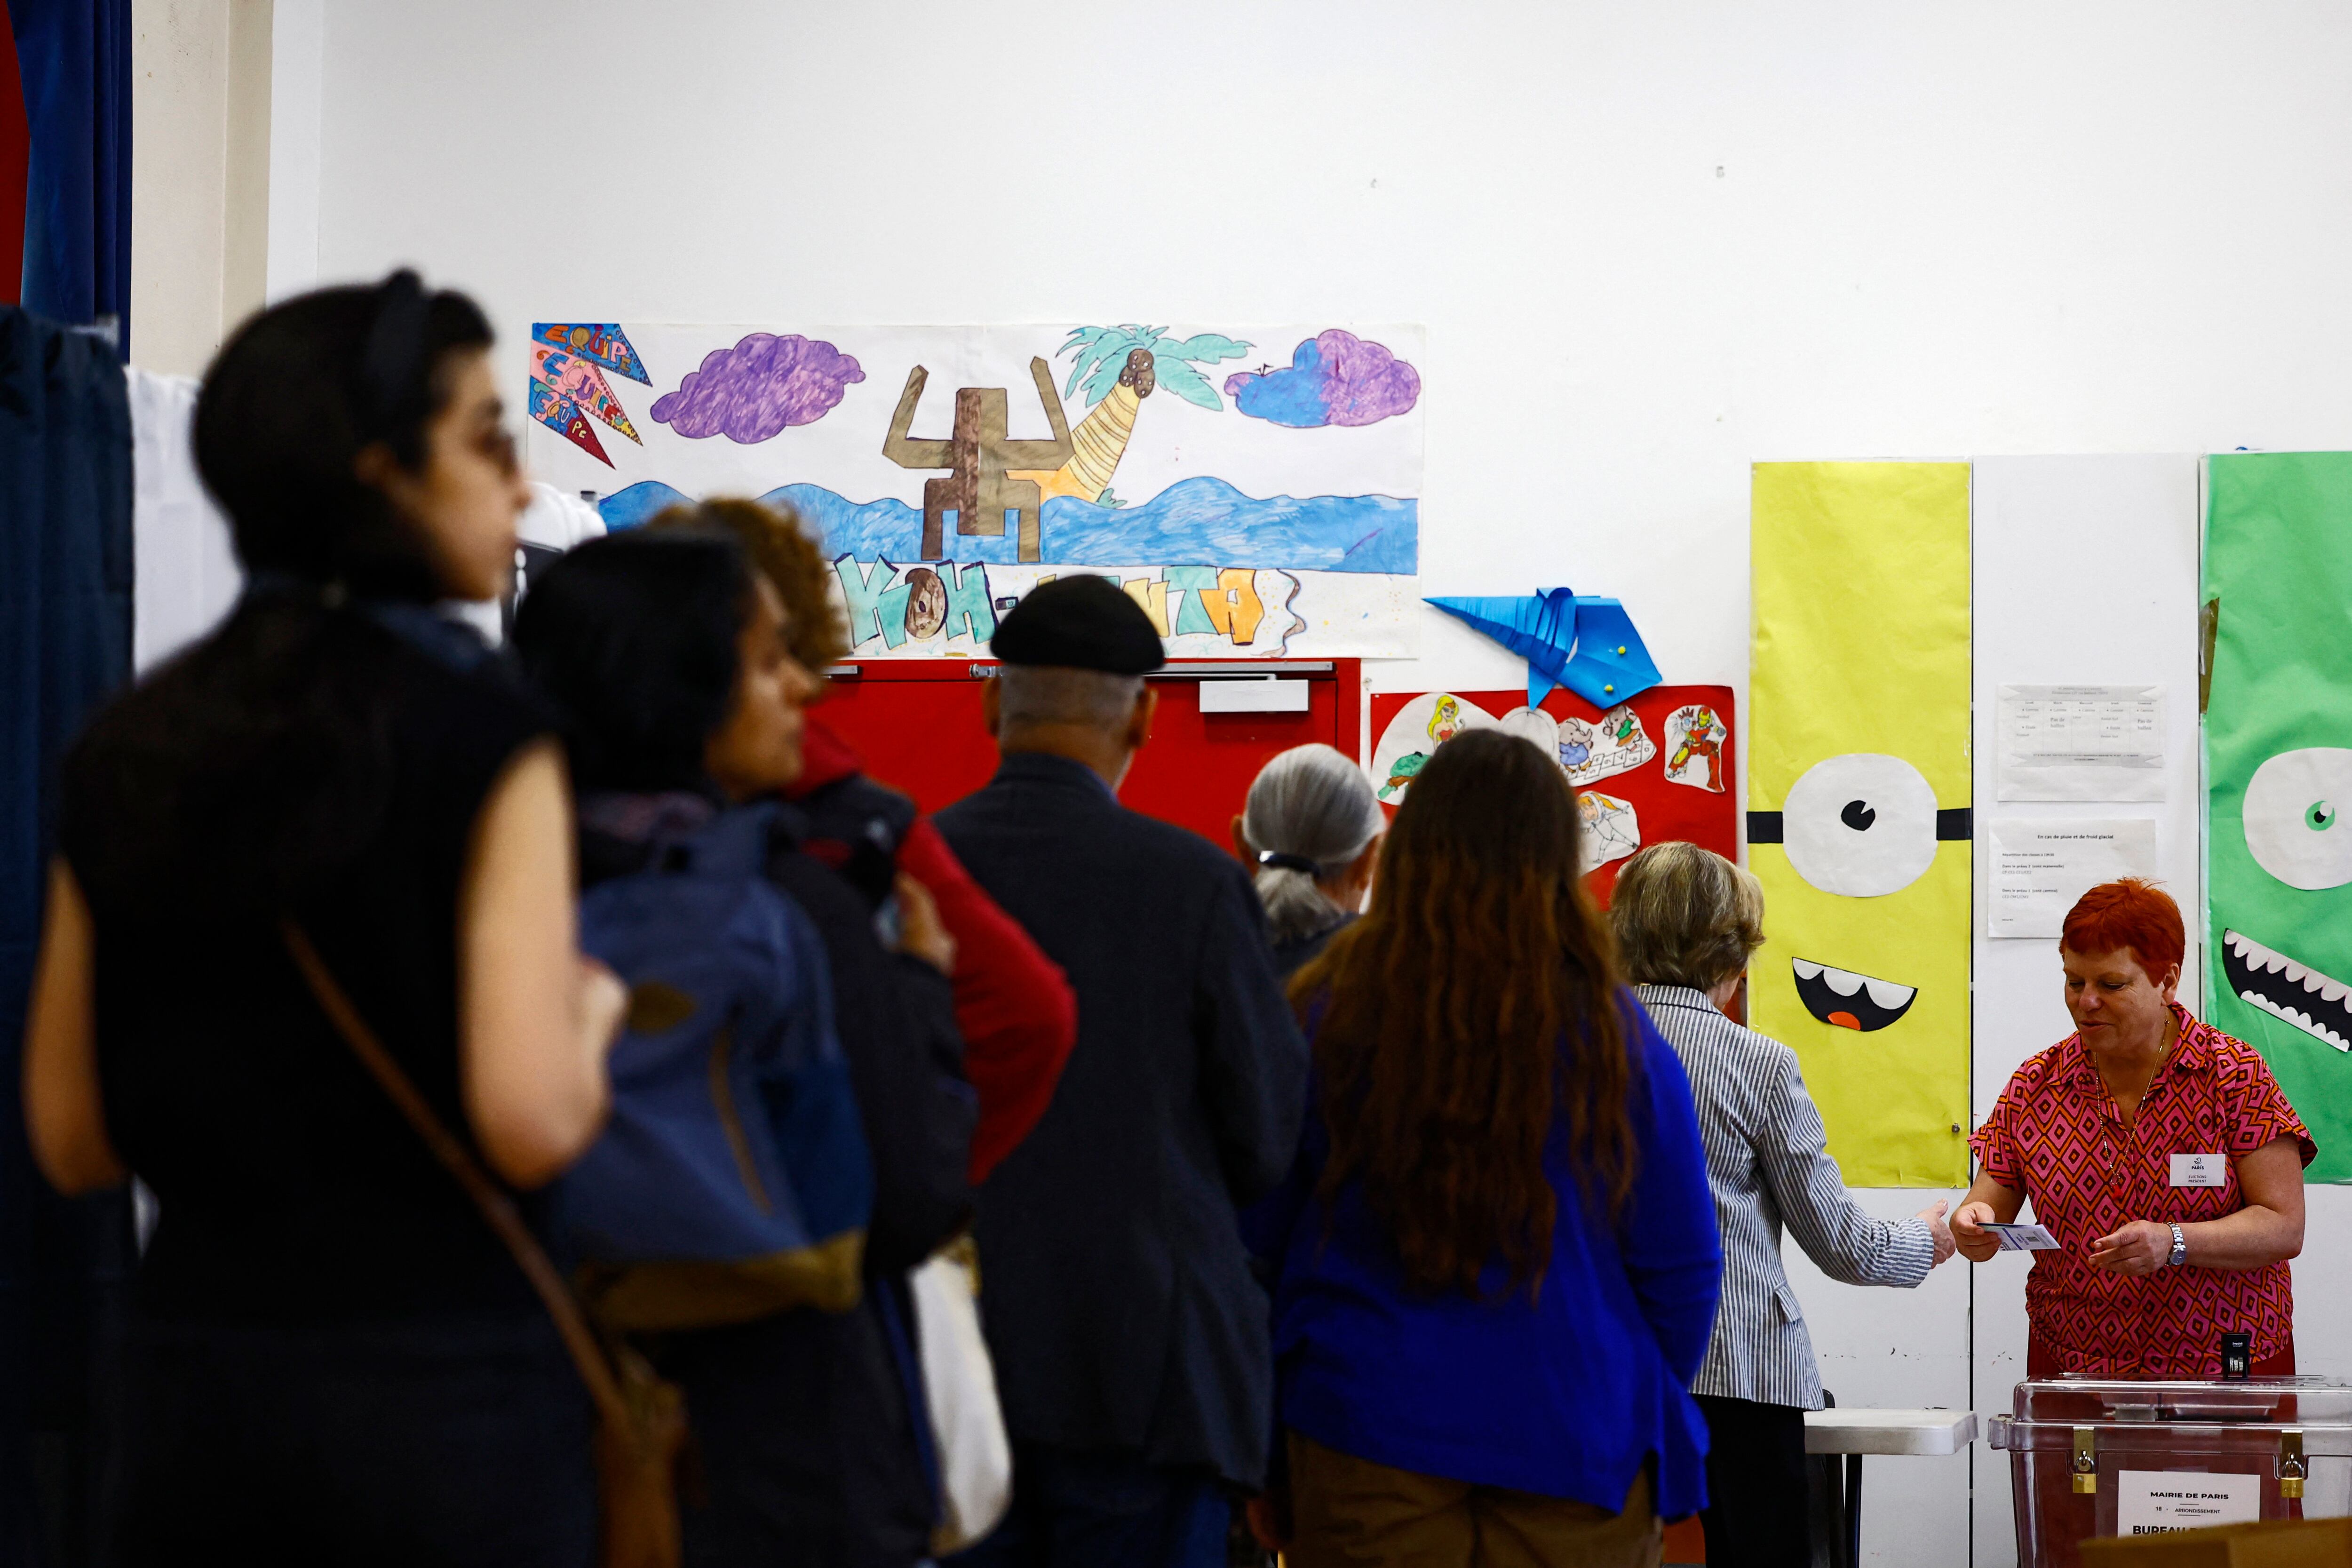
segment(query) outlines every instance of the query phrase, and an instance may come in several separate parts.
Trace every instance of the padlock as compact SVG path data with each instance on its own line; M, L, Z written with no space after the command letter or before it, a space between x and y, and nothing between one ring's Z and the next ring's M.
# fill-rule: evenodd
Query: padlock
M2303 1434L2300 1428L2287 1428L2281 1431L2278 1470L2279 1494L2282 1500L2299 1500L2304 1496L2307 1468L2303 1450Z

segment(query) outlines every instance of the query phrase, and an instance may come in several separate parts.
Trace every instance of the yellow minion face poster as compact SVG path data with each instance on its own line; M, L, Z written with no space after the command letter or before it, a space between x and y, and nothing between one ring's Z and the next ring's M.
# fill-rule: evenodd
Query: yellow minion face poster
M1966 1184L1971 932L1969 467L1964 463L1759 463L1752 482L1753 637L1750 675L1748 864L1764 887L1766 942L1749 969L1750 1026L1794 1047L1846 1181L1855 1186L1958 1186Z

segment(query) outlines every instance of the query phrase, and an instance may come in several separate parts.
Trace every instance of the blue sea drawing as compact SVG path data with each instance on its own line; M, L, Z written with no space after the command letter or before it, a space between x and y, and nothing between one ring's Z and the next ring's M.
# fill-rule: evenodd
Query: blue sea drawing
M1068 565L1183 565L1287 569L1412 575L1417 572L1418 500L1381 496L1253 499L1214 476L1198 476L1173 484L1148 502L1113 509L1063 496L1045 501L1041 521L1045 562ZM819 485L792 484L771 490L761 500L793 510L806 527L820 532L827 555L908 563L920 559L921 510L892 498L856 504ZM600 510L608 530L635 527L671 504L690 504L690 498L660 481L641 481L602 500ZM1000 537L959 536L950 525L948 540L955 561L1015 564L1017 540L1011 527Z

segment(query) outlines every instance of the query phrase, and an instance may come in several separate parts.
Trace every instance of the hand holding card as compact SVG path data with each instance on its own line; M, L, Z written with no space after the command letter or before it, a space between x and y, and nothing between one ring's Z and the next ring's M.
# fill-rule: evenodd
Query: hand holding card
M1997 1237L2000 1250L2049 1250L2063 1249L2063 1245L2049 1230L2038 1224L1985 1221L1980 1227Z

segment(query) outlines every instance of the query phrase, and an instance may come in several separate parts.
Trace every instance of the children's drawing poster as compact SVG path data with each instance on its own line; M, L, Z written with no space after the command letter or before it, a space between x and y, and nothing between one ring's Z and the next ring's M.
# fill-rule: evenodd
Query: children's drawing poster
M1421 331L1412 327L1051 324L984 327L829 327L782 321L730 326L542 322L531 333L527 455L534 476L593 499L610 529L635 526L670 504L724 493L786 506L824 542L853 636L855 658L983 656L998 617L1039 581L1078 571L1114 580L1152 617L1174 658L1412 656L1418 649L1418 512L1423 442Z
M1753 471L1748 856L1766 895L1766 942L1749 968L1750 1024L1795 1048L1847 1183L1859 1186L1962 1186L1968 1182L1972 775L1969 467L1964 463L1759 463Z
M2208 458L2203 597L2210 643L2203 724L2206 786L2207 921L2204 938L2210 1021L2261 1050L2319 1147L2307 1181L2352 1181L2352 828L2339 819L2352 805L2352 452L2216 455Z
M1412 779L1440 745L1468 729L1498 727L1528 739L1558 762L1578 791L1581 852L1588 887L1604 910L1622 863L1645 843L1682 839L1735 858L1738 852L1733 699L1730 688L1711 686L1660 686L1603 711L1560 687L1534 710L1525 706L1525 691L1376 693L1370 697L1370 724L1375 742L1371 770L1377 796L1391 813L1409 791Z

